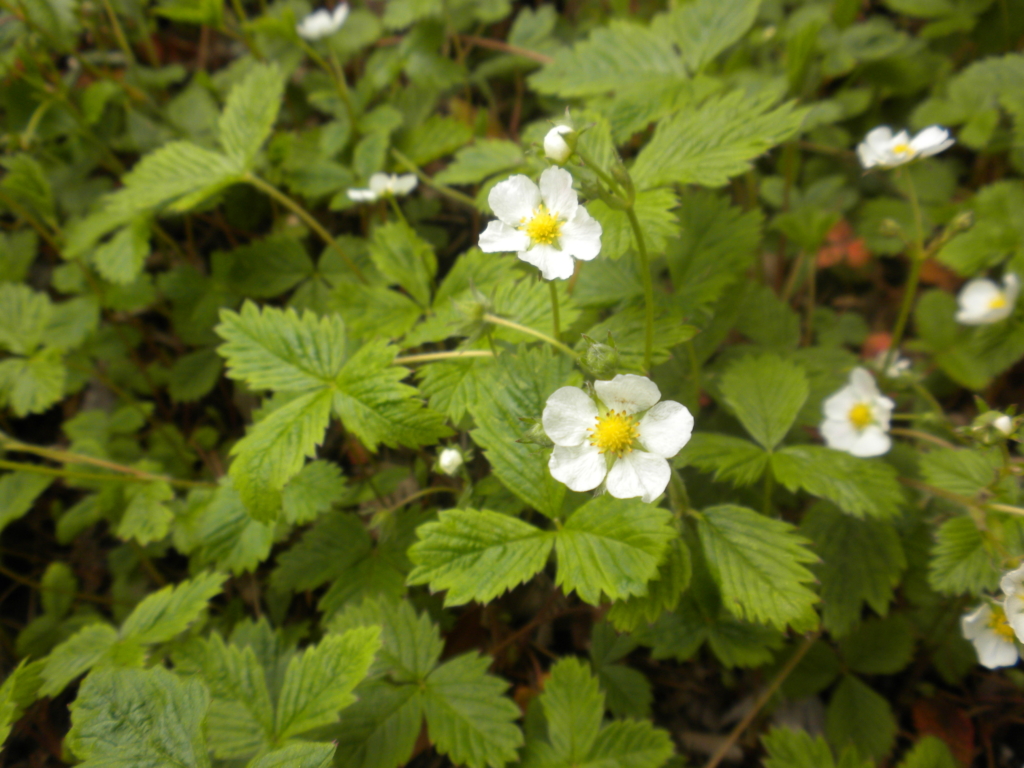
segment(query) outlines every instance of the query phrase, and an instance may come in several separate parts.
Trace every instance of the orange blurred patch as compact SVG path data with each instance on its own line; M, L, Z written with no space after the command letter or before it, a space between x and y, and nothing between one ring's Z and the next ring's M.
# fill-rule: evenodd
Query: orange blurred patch
M892 337L890 333L886 332L876 332L870 334L863 343L862 350L862 356L866 359L873 359L878 356L881 352L888 350L892 342Z
M928 258L922 265L920 280L923 284L936 286L948 291L955 291L959 285L960 279L955 272L945 266L934 259Z
M818 267L823 268L834 266L844 262L852 268L860 268L866 265L870 259L871 255L867 248L863 238L855 237L852 227L845 219L841 219L830 230L826 236L826 243L819 251L816 259Z
M945 742L959 763L966 766L972 763L974 753L975 731L974 725L969 716L952 702L941 699L920 699L912 706L912 715L915 728L921 736L934 736Z

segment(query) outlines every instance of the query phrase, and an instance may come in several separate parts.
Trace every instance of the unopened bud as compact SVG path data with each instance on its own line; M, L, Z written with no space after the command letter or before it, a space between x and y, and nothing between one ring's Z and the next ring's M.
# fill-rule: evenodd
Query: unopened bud
M619 371L621 360L610 333L607 345L584 336L589 345L580 356L579 361L584 370L599 380L608 380L613 378Z
M528 430L520 436L517 442L538 445L551 448L554 444L544 431L542 423L534 419L523 418L522 421L530 425Z
M949 231L952 233L960 232L970 228L974 222L974 215L972 211L964 211L959 214L952 220L948 226Z
M556 125L546 133L543 143L545 155L549 160L558 165L564 165L572 155L575 150L578 134L572 126L566 125Z
M884 236L891 237L903 238L903 229L899 223L893 219L888 218L881 221L879 225L879 233Z
M445 447L439 452L436 469L445 475L452 476L457 472L464 462L464 457L458 448L452 447Z

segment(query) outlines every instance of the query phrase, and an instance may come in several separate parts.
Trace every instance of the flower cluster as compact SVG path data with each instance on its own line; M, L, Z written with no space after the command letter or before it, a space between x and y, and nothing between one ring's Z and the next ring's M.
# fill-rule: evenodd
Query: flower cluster
M1024 565L1002 576L1000 584L1004 599L986 602L961 618L962 635L974 644L980 663L989 669L1015 665L1019 657L1016 641L1024 641Z
M825 419L819 429L829 447L844 451L858 457L868 457L881 455L887 452L892 444L888 434L894 402L881 394L871 374L864 368L857 368L852 371L847 385L824 401L823 408Z

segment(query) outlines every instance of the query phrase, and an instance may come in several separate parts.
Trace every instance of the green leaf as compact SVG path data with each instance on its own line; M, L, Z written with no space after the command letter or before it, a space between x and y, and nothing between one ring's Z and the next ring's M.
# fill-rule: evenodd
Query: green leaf
M334 744L330 743L293 743L255 759L248 764L247 768L330 768L334 763L333 759L336 749Z
M489 393L487 386L490 370L494 365L493 361L485 359L464 360L448 360L421 366L416 373L422 391L429 396L429 403L432 408L445 414L454 423L459 423L472 406L485 398Z
M183 681L164 669L158 667L148 670L126 669L98 670L84 682L75 701L70 705L72 725L65 744L83 761L84 768L208 768L210 764L201 724L209 704L209 695L198 679Z
M146 259L150 253L150 223L147 217L139 217L121 229L108 241L97 247L92 256L92 261L100 275L109 282L121 285L128 285L134 282L142 271Z
M805 373L801 368L774 355L745 356L728 368L721 378L720 388L724 400L753 438L768 451L772 451L787 434L809 394L809 384Z
M20 471L7 473L0 478L0 530L21 517L31 509L37 499L52 483L53 477Z
M674 462L678 466L694 466L705 472L713 472L715 481L726 480L739 487L750 485L758 481L763 475L772 456L757 445L748 440L718 433L694 433Z
M309 648L289 662L278 701L275 733L278 742L320 726L336 722L339 712L354 701L353 689L366 675L374 656L380 647L379 630L373 627L356 628L340 635L327 635L317 646Z
M834 749L841 750L851 745L864 757L870 757L880 760L891 751L897 733L897 724L888 701L854 676L846 675L835 690L826 712L826 736Z
M679 228L676 216L671 212L678 204L678 199L670 189L641 190L634 201L634 209L643 232L647 249L654 253L664 252L668 242L679 236ZM588 204L587 211L602 224L601 255L615 260L636 248L633 229L625 212L611 208L601 200L594 200Z
M229 310L221 310L221 323L214 329L225 341L218 350L227 361L229 377L245 381L253 389L271 389L281 391L301 391L326 385L336 378L342 369L346 349L344 325L338 316L320 318L307 310L301 316L291 309L283 310L271 307L260 309L253 303L245 302L239 314Z
M675 750L672 740L667 731L656 728L648 721L626 721L614 722L602 729L592 749L588 761L584 764L595 768L607 766L611 768L658 768L666 763L672 756Z
M252 66L244 78L232 88L219 121L219 139L227 155L241 168L249 168L262 145L269 136L283 100L285 81L280 68L275 64L266 65L257 64Z
M678 7L665 16L661 22L667 24L669 33L675 39L690 72L697 74L720 53L741 38L750 28L755 21L761 0L729 0L724 4L715 0L698 0Z
M346 490L346 481L337 465L326 461L314 461L304 466L286 485L282 494L284 518L292 524L302 524L312 521L322 513L330 509L333 504L343 498Z
M437 270L437 261L432 247L416 234L414 230L404 222L396 221L379 226L374 230L369 249L372 262L389 281L402 287L423 307L429 307L432 282Z
M823 624L833 636L843 636L859 621L865 602L879 615L886 615L902 573L907 564L899 536L892 524L886 521L854 519L828 504L815 504L806 512L800 531L811 540L822 562L813 568L821 582L822 614Z
M973 498L999 481L1003 461L998 450L985 451L963 449L937 448L921 455L920 460L921 473L925 481L929 484L956 494Z
M434 114L430 116L426 121L404 134L400 143L400 150L415 164L421 166L457 150L473 138L473 130L464 122L453 118ZM442 183L455 183L450 181L441 181L442 172L435 178Z
M15 416L21 417L46 411L63 397L67 371L56 350L45 350L27 358L9 358L0 362L0 403L7 402Z
M806 548L807 540L797 534L793 526L785 522L764 517L751 510L736 506L722 505L704 510L698 522L699 536L709 568L722 593L723 605L737 617L771 624L783 631L788 623L798 630L810 629L817 624L817 616L812 606L818 598L803 584L814 581L814 575L802 565L818 559Z
M100 661L114 646L118 639L118 632L108 624L94 623L83 628L55 648L46 659L41 675L43 683L40 689L40 696L54 696L59 693L76 678L87 671Z
M396 768L408 762L421 731L423 719L423 696L417 686L411 685L396 686L383 682L363 684L357 689L358 701L342 712L340 722L330 732L338 744L337 763L354 768Z
M209 572L173 585L169 585L149 595L138 604L122 625L120 632L120 638L143 644L161 643L172 639L194 622L206 608L210 599L220 593L227 575L214 572Z
M863 622L839 643L844 658L851 671L866 675L892 675L901 671L911 662L914 649L913 630L908 620L902 615L896 614L883 619L874 619Z
M821 736L813 737L805 731L794 731L787 728L774 728L761 739L768 754L764 762L764 768L834 768L835 763L827 742Z
M275 519L281 508L283 487L303 468L306 458L313 458L330 421L332 401L336 395L329 389L322 388L297 397L285 405L275 410L252 427L247 435L231 449L234 456L230 471L234 485L250 513L259 521L266 522Z
M607 615L608 620L620 631L634 631L643 625L652 623L666 611L674 610L678 604L680 596L688 588L691 578L691 558L689 550L682 538L678 538L671 542L665 560L659 567L656 577L648 583L647 594L616 601L611 607Z
M617 635L610 624L602 622L594 626L591 638L590 656L592 665L606 699L607 709L617 716L628 716L640 718L650 717L653 692L650 683L643 673L624 664L616 663L636 648L638 642L628 635Z
M419 540L409 551L409 557L416 566L407 579L410 585L429 584L432 592L447 590L445 606L461 605L472 600L485 603L531 578L545 566L554 542L554 535L512 517L487 510L453 509L440 512L438 520L421 526L417 531Z
M495 174L512 169L524 164L525 158L521 147L513 142L500 139L478 139L476 142L459 150L456 154L453 162L435 176L435 181L442 184L476 184Z
M316 270L302 243L294 237L286 234L274 234L221 255L226 284L232 292L251 298L268 298L277 296L293 288L315 274Z
M163 503L174 498L174 492L168 483L163 481L156 481L148 483L132 485L126 489L125 494L128 504L117 528L117 535L122 539L133 539L144 545L165 538L170 529L175 514Z
M213 633L202 645L204 651L200 660L201 671L213 697L206 727L211 746L218 757L227 758L245 756L269 743L274 736L274 712L265 672L253 648L225 644L219 634Z
M244 572L254 570L268 557L274 538L274 526L254 520L247 510L238 493L229 482L212 491L197 491L190 495L185 511L176 521L174 532L176 547L194 556L194 565L209 566L238 575Z
M606 339L611 332L620 355L620 367L627 370L642 371L645 328L644 315L645 311L642 306L634 305L619 311L588 329L585 334L594 339ZM672 349L694 337L699 332L696 327L683 322L682 310L668 301L658 301L656 296L656 303L652 353L652 362L657 365L670 359ZM577 350L582 352L588 344L584 338L577 345Z
M3 158L2 164L7 171L0 185L4 190L47 222L56 222L53 191L45 170L38 160L26 152Z
M929 567L928 581L932 588L941 593L952 595L967 593L976 595L987 590L994 590L1000 578L1002 557L998 551L998 545L977 526L970 516L950 518L940 526L936 534L936 541Z
M223 368L223 361L213 348L204 348L183 355L175 360L170 372L168 391L172 399L177 403L197 401L208 394L219 381Z
M13 725L20 717L24 708L24 703L19 695L19 689L28 682L28 678L33 675L35 668L28 666L27 661L23 660L6 678L0 686L0 746L6 741Z
M1 283L0 288L0 347L15 354L28 355L36 351L40 343L53 311L53 306L47 294L37 292L25 285L9 283Z
M923 736L904 757L903 761L899 764L899 768L956 768L959 764L951 753L948 745L937 736Z
M556 582L566 593L575 590L583 601L599 606L602 593L614 601L631 596L647 594L647 583L656 576L659 566L666 556L669 544L677 536L670 512L635 499L623 500L603 495L579 507L557 533L555 542L558 564Z
M631 174L638 190L671 184L698 184L708 187L723 186L730 178L748 170L755 158L794 135L806 113L804 109L797 109L792 101L772 109L778 98L770 87L751 94L738 90L723 96L711 97L699 108L682 110L677 114L660 122L652 138L637 156ZM661 46L669 42L663 37Z
M486 673L492 658L473 654L465 654L443 664L428 676L423 696L424 708L430 737L438 751L449 756L453 763L471 768L500 768L517 757L516 750L523 742L522 732L514 722L521 716L518 706L504 695L509 683Z
M398 682L421 684L435 667L443 649L443 644L437 628L426 614L419 615L408 601L366 600L361 605L349 607L333 619L329 627L333 631L344 631L354 627L380 626L382 647L379 660L391 673L392 679Z
M478 427L470 433L474 441L482 448L495 476L511 491L525 503L549 517L559 516L566 490L565 486L552 478L548 469L548 450L515 441L525 431L521 418L538 418L549 395L561 386L578 382L571 361L563 355L554 358L545 350L526 350L521 348L516 355L502 355L497 359L484 388L488 396L468 405Z
M570 764L579 764L585 760L598 737L604 712L604 697L600 690L598 682L584 662L573 657L565 657L553 665L539 700L543 708L548 723L548 737L554 752L560 759Z
M314 589L348 571L371 552L372 544L370 537L359 518L349 513L333 512L320 519L315 526L308 530L300 541L277 557L277 567L272 576L271 583L275 589L297 591Z
M777 480L791 490L803 489L812 495L832 502L849 515L856 517L867 517L890 519L900 515L904 499L895 468L883 461L854 457L844 452L820 446L801 445L786 447L771 456L771 466Z

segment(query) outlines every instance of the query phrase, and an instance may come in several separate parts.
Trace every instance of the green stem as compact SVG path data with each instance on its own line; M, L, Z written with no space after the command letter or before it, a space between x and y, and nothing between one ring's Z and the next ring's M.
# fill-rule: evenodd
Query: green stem
M241 0L232 0L232 7L237 18L241 34L246 46L253 54L257 59L262 60L263 58L262 54L247 30L247 18Z
M591 169L605 184L612 193L624 198L629 197L619 183L587 154L578 147L574 151L587 168Z
M327 73L334 83L348 115L353 131L355 131L357 118L344 72L337 63L336 58L332 55L331 63L324 59L308 41L300 38L301 46L308 56L322 69Z
M262 191L295 214L321 238L325 243L336 251L361 282L367 283L365 276L348 254L344 251L334 238L307 210L271 184L252 173L247 173L241 179Z
M556 285L553 281L549 281L549 288L552 308L553 328L553 335L556 339L561 335L560 326L560 315L558 294Z
M136 65L136 59L122 28L112 7L109 0L101 0L102 4L110 22L116 41L124 54L129 65Z
M484 357L490 358L495 356L493 352L488 350L457 350L453 351L429 353L399 357L397 357L391 362L396 365L404 365L430 362L453 359Z
M396 148L392 148L391 153L408 171L414 173L422 183L443 195L451 199L469 206L475 210L477 207L474 199L445 185L436 182L421 170L415 163Z
M654 304L653 283L649 259L642 230L633 205L631 205L624 209L633 229L641 264L641 276L643 284L645 303L645 333L644 356L644 370L649 373L652 365L654 329Z
M489 313L485 313L482 318L486 322L506 327L532 336L548 343L565 353L574 359L578 358L578 353L563 343L529 327L497 316Z
M388 195L387 198L391 208L396 217L407 227L409 227L408 222L397 202L396 198L392 195Z
M763 502L763 513L768 517L771 513L771 507L772 496L774 489L774 475L769 465L765 472L764 479Z
M911 255L911 267L900 310L894 330L890 346L886 354L882 367L882 371L887 371L899 349L916 295L925 255L923 242L924 236L921 210L912 178L908 172L905 176L907 182L908 196L914 216L915 232L914 249Z
M686 343L690 362L693 390L694 408L696 412L700 407L700 397L702 389L701 374L701 366L695 345L691 339Z
M923 398L939 418L944 422L947 418L941 405L930 391L921 383L917 381L913 381L911 385L915 392Z

